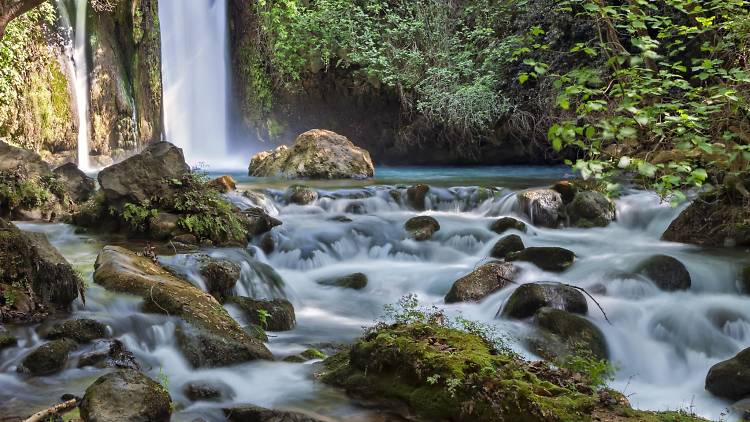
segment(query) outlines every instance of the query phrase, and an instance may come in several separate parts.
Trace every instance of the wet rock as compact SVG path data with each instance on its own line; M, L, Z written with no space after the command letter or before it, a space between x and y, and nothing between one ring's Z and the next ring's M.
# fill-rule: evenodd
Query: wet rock
M141 369L133 353L127 350L121 340L116 340L102 341L99 347L95 351L87 353L79 358L78 365L79 368L90 366L101 368Z
M358 215L362 215L367 213L367 211L364 203L357 201L358 202L353 202L348 204L344 210L345 213L355 214Z
M259 177L281 177L293 179L299 178L320 179L362 179L374 176L374 168L368 152L363 149L357 147L345 137L328 130L313 129L298 136L291 148L281 146L272 151L261 152L252 157L249 168L249 175Z
M149 233L152 238L159 240L167 240L173 237L173 235L179 230L178 223L181 217L171 213L160 211L157 215L149 220Z
M276 245L276 241L271 233L264 233L259 242L259 247L266 255L270 254L275 251Z
M94 193L96 189L96 182L79 169L75 163L67 163L54 169L53 173L57 175L59 180L65 185L67 193L72 200L77 203L82 203L89 199Z
M231 338L220 336L208 331L189 326L179 326L175 332L177 345L188 362L195 368L209 368L226 366L246 362L257 359L257 352L242 342ZM260 340L266 340L265 334L260 331L251 334Z
M491 224L490 229L496 233L501 234L508 230L517 230L521 232L526 232L527 228L525 223L521 221L511 217L501 217Z
M75 320L70 320L58 323L51 327L51 329L44 334L44 338L49 339L57 339L68 338L74 340L79 343L88 343L96 339L103 338L108 336L107 327L106 325L98 321L90 319L79 319Z
M517 252L523 250L525 247L521 238L517 235L511 234L500 239L493 247L489 255L494 258L503 259L511 252Z
M227 300L237 305L243 312L249 322L269 331L285 331L293 329L296 324L296 318L293 306L287 299L260 300L236 296ZM260 315L265 313L268 313L264 318Z
M583 315L587 314L588 308L586 299L582 292L570 286L554 283L528 283L520 286L513 292L502 309L502 315L506 317L521 319L532 317L541 307L549 307Z
M0 171L10 171L15 170L20 167L24 168L29 175L36 178L43 176L50 176L52 173L48 165L39 155L32 151L16 147L4 142L0 141Z
M559 220L564 214L564 205L561 194L551 189L533 189L518 193L517 197L519 209L528 216L532 224L556 229L559 225Z
M225 175L212 180L209 185L214 188L221 193L227 193L236 190L236 184L234 180L231 176Z
M180 317L197 329L201 329L229 342L236 342L242 345L251 359L272 359L272 355L262 343L248 334L226 311L216 299L186 281L175 276L149 258L139 256L123 248L114 246L107 246L102 249L95 264L94 282L110 290L138 295L144 298L144 306L148 310Z
M740 279L742 292L747 293L745 294L750 294L750 265L749 265L743 269L741 275L741 281Z
M568 353L573 354L578 354L582 351L590 354L590 356L600 360L608 358L608 353L606 341L602 332L591 322L585 318L565 311L548 307L541 307L534 315L534 323L538 326L561 339L567 347Z
M180 179L191 170L186 163L181 149L168 142L157 142L148 145L143 151L119 163L108 167L99 172L98 179L101 189L110 204L138 203L154 197L171 196L174 188L164 181L175 179Z
M225 415L230 422L324 422L301 413L281 410L274 410L253 406L243 406L223 410Z
M207 257L204 261L204 264L200 267L199 271L207 286L208 292L221 301L226 297L231 296L235 286L240 276L241 269L239 265L230 261L222 259L215 259Z
M317 283L329 286L334 286L351 289L358 290L362 289L366 287L368 282L368 279L366 275L362 273L354 273L346 276L332 279L322 280Z
M169 422L171 413L171 400L167 389L139 371L130 369L121 369L100 377L87 389L79 407L81 418L86 422Z
M9 286L21 286L19 290L30 288L34 295L35 301L31 301L32 312L50 305L55 305L61 308L67 308L73 300L77 298L82 287L82 282L72 267L65 259L49 242L43 233L22 232L13 224L0 219L0 264L0 283Z
M445 297L445 303L468 302L478 302L491 294L508 286L516 276L518 272L517 268L510 263L491 262L480 267L455 282Z
M750 348L746 348L733 357L725 361L720 362L711 367L707 375L705 383L705 389L719 397L732 400L739 400L745 398L750 397Z
M286 195L287 199L290 203L301 205L307 205L313 202L318 199L318 194L315 190L302 186L292 186L287 189Z
M572 251L563 248L555 247L529 247L517 252L512 252L506 255L506 260L511 261L520 261L532 263L544 271L556 272L560 272L564 271L574 263L576 256Z
M62 370L67 362L69 354L79 346L74 340L66 339L53 340L37 348L25 357L18 368L18 372L28 373L32 375L48 375Z
M10 333L1 327L0 328L0 352L6 348L15 347L17 344L17 339Z
M565 180L564 181L560 181L554 184L551 189L559 193L561 196L562 201L566 204L572 202L578 190L574 184L569 181Z
M173 237L172 240L175 242L181 243L185 245L197 245L199 242L196 236L192 234L181 234Z
M585 191L577 193L571 203L567 206L566 211L571 225L584 228L593 227L603 227L615 220L616 214L615 204L611 200L601 193L593 191Z
M222 382L213 381L209 382L190 382L183 387L183 391L186 397L191 401L220 401L230 399L232 399L235 395L230 386Z
M419 216L408 219L404 225L405 230L408 232L410 237L418 241L423 241L431 239L434 233L440 230L440 226L438 222L435 218L428 216Z
M247 219L246 226L250 235L260 235L270 231L274 227L281 225L281 221L267 214L265 210L261 208L249 208L242 211Z
M641 262L636 268L636 272L645 276L654 282L661 290L668 291L685 290L690 288L691 284L691 277L685 266L678 260L670 256L664 255L655 255Z
M342 215L340 216L336 216L328 218L328 221L332 221L340 223L348 223L354 221L350 218Z
M423 211L426 207L426 196L430 189L429 185L421 184L416 184L416 185L409 187L406 192L407 194L407 202L409 206L418 211Z
M317 349L310 348L297 355L292 355L288 356L283 359L284 362L297 363L302 363L307 362L311 360L321 359L325 359L327 356L323 353Z

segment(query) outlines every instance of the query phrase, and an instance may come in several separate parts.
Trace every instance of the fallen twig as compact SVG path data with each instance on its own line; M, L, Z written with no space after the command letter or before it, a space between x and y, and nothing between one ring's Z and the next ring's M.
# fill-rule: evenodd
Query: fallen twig
M41 422L45 421L48 417L53 415L58 414L69 411L73 409L77 406L77 400L76 398L57 404L49 408L36 413L31 416L22 422Z

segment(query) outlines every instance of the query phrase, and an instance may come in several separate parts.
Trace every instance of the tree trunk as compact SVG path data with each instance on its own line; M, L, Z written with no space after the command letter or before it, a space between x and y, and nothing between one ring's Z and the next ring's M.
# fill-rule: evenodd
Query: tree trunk
M46 0L0 0L0 40L4 36L5 28L10 21L43 3Z

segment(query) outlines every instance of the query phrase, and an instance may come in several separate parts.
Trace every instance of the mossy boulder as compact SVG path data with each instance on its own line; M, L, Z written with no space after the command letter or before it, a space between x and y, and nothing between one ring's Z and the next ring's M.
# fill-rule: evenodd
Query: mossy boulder
M430 189L429 185L423 184L417 184L410 187L406 189L407 197L407 202L410 207L418 211L423 211L426 207L426 196Z
M260 300L236 296L228 299L228 301L237 305L243 312L247 320L251 323L269 331L285 331L293 329L296 325L296 318L293 305L288 300L284 299Z
M360 290L366 287L368 283L368 279L366 275L358 272L341 277L329 279L322 280L318 281L319 284L329 286L334 286L343 288L347 288L356 290Z
M419 216L408 219L404 225L404 229L406 230L410 237L418 241L423 241L431 239L434 233L440 230L440 226L437 220L430 216Z
M270 409L250 405L231 408L223 409L224 414L229 422L323 422L323 421L298 412Z
M108 331L106 325L98 321L90 319L78 319L74 320L70 320L58 323L52 326L49 330L44 333L44 338L51 339L57 339L68 338L74 340L79 343L88 343L96 339L104 338L108 336Z
M445 297L445 303L468 302L476 302L480 301L491 294L504 288L513 282L519 270L511 263L490 262L481 266L467 275L454 282L450 290Z
M61 371L65 366L68 360L69 354L77 348L78 344L73 340L65 338L51 341L38 347L25 357L18 368L19 372L27 373L33 375L49 375Z
M582 292L570 286L556 283L528 283L520 286L513 292L502 309L501 315L512 318L521 319L532 317L540 308L548 307L585 315L588 311L588 307L586 299Z
M374 176L374 167L369 154L366 150L357 147L347 138L334 132L321 129L314 129L303 133L298 136L291 148L284 146L279 147L272 151L261 152L252 157L249 167L249 175L259 177L280 177L292 179L302 178L315 179L362 179Z
M319 350L314 348L311 348L306 350L299 354L295 355L286 356L283 360L284 362L297 363L302 363L317 359L324 359L327 357L324 353Z
M502 217L494 221L491 225L489 229L496 233L502 234L508 230L517 230L521 232L526 232L527 228L525 223L521 221L511 217Z
M318 199L318 193L314 190L307 187L301 186L292 186L287 189L285 196L288 201L293 204L302 205L307 205L313 202Z
M508 261L518 261L529 262L535 265L545 271L556 272L560 272L564 271L574 263L576 256L572 251L558 247L530 247L519 251L508 253L505 258Z
M87 388L79 407L81 417L84 422L169 422L171 414L171 398L166 388L139 371L131 369L122 369L102 376Z
M96 189L96 184L95 180L89 177L73 163L67 163L54 169L53 172L64 185L67 193L70 199L77 203L82 203L89 199L94 193Z
M203 261L199 271L206 284L208 292L220 301L223 301L225 297L231 296L236 284L240 277L241 269L239 265L228 260L222 259L217 259L206 257Z
M9 332L4 329L5 328L0 327L0 352L7 348L14 347L16 346L18 342L16 338Z
M532 224L550 228L557 228L560 224L561 217L564 216L564 205L561 194L551 189L532 189L518 193L517 198L519 210L524 213L528 217Z
M262 343L243 330L241 326L232 318L215 298L184 280L175 276L149 258L142 257L124 248L115 246L107 246L102 249L95 263L94 282L110 290L138 295L144 298L146 310L163 313L180 317L195 328L212 334L229 342L237 342L245 348L249 359L272 359L272 355Z
M520 236L513 234L504 237L497 241L493 247L490 252L490 256L494 258L503 259L510 253L520 251L526 248Z
M705 383L705 389L719 397L731 400L740 400L744 398L750 397L750 348L746 348L730 359L718 363L711 367L707 375Z
M667 255L654 255L638 264L635 271L647 277L662 290L667 291L685 290L690 288L691 284L691 276L684 264L675 258Z
M258 358L257 350L248 347L242 341L218 335L204 329L192 327L188 325L178 327L175 332L177 345L187 360L194 368L219 367L237 364L253 360ZM259 341L266 340L265 335L260 331L249 333Z
M582 351L587 355L600 360L608 358L608 350L606 341L602 332L590 321L582 317L563 310L547 307L543 307L536 311L533 320L534 324L559 338L565 345L567 350L567 354L576 354Z
M604 227L616 219L616 208L614 203L602 193L594 191L583 191L576 194L572 201L567 205L566 210L570 225L584 228L595 227Z

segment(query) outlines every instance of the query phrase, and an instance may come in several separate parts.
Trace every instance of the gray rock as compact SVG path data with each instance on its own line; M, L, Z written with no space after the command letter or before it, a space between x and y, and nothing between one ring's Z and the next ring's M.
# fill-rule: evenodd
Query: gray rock
M584 228L593 227L602 227L606 226L616 218L616 211L615 204L604 195L598 192L592 191L584 191L577 193L571 203L567 206L566 211L571 225Z
M511 217L502 217L493 222L489 229L496 233L501 234L508 230L517 230L521 232L526 232L527 228L525 223L521 221Z
M505 258L508 261L520 261L532 263L543 270L553 272L560 272L564 271L574 263L576 255L573 252L563 248L555 247L530 247L519 251L508 253Z
M228 301L235 304L243 310L245 316L250 323L257 325L269 331L285 331L293 329L296 324L296 318L293 306L287 299L260 300L236 296L228 299ZM265 320L265 324L260 314L264 312L268 314Z
M434 233L440 230L440 226L438 222L435 218L428 216L417 216L419 217L414 217L406 221L404 225L405 230L408 232L410 237L418 241L423 241L431 239Z
M222 259L215 259L207 257L204 262L199 271L207 286L208 292L221 301L226 297L231 296L235 286L240 276L241 269L239 265L230 261Z
M37 348L25 357L18 368L18 372L28 373L32 375L48 375L58 372L64 368L68 360L69 354L79 346L74 340L65 338L51 341Z
M191 365L195 368L218 367L232 365L250 361L256 359L256 353L243 342L230 338L219 336L211 332L189 326L179 326L175 332L178 347ZM266 340L263 333L252 333L257 336L262 335L262 340Z
M356 290L360 290L366 287L368 282L368 279L366 275L362 273L354 273L342 277L324 280L319 281L318 283L323 285L334 286L352 289Z
M552 228L557 228L560 222L560 218L564 215L564 205L560 193L550 189L533 189L518 193L518 205L521 211L525 213L529 218L532 224Z
M121 341L116 340L101 341L99 345L95 351L87 353L79 358L78 365L79 368L90 366L101 368L141 369L133 353L127 350Z
M169 422L171 413L171 399L166 388L151 379L139 371L130 369L122 369L102 376L87 388L80 405L80 415L84 422Z
M59 180L63 182L66 188L66 192L73 201L77 203L82 203L89 199L94 193L96 189L96 185L95 181L83 172L73 163L67 163L54 169L53 173L58 176Z
M88 343L96 339L107 337L107 326L99 321L88 319L79 319L75 320L70 320L58 323L51 327L51 329L44 334L44 338L49 339L57 339L68 338L74 340L79 343Z
M198 401L220 401L234 398L235 394L229 385L219 381L209 381L205 382L190 382L183 387L183 391L186 397L193 402Z
M249 208L241 212L247 217L246 226L250 235L260 235L269 232L274 227L281 225L281 221L267 214L265 210L261 208Z
M549 307L566 311L585 315L588 310L587 302L585 296L578 290L572 287L555 283L528 283L520 286L511 294L502 310L502 315L508 317L518 319L522 319L532 317L541 307Z
M550 333L560 338L567 347L567 353L580 355L582 351L588 354L592 357L600 360L608 358L608 353L607 344L603 334L592 322L580 316L561 310L548 307L542 307L534 315L534 323L538 326L546 330Z
M407 202L409 206L418 211L423 211L426 207L426 196L430 189L429 185L421 184L416 184L416 185L409 187L406 192L407 194ZM397 192L396 190L391 192Z
M181 216L163 211L160 211L156 216L150 219L148 225L150 235L153 239L160 240L167 240L173 237L179 229L178 224Z
M491 262L480 267L455 282L445 297L445 303L468 302L478 302L491 294L504 288L510 284L515 278L518 272L514 265L510 263Z
M287 189L286 196L287 200L291 203L299 205L307 205L313 202L318 199L318 194L315 190L302 186L292 186Z
M525 247L521 238L517 235L511 234L500 239L493 247L489 255L494 258L503 259L511 252L517 252L523 250Z
M705 389L719 397L736 401L745 398L750 397L750 348L746 348L733 357L725 361L720 362L711 367L707 375L705 383Z
M664 255L655 255L639 263L635 271L647 277L662 290L667 291L685 290L690 288L691 284L691 277L685 266L678 260L670 256Z

